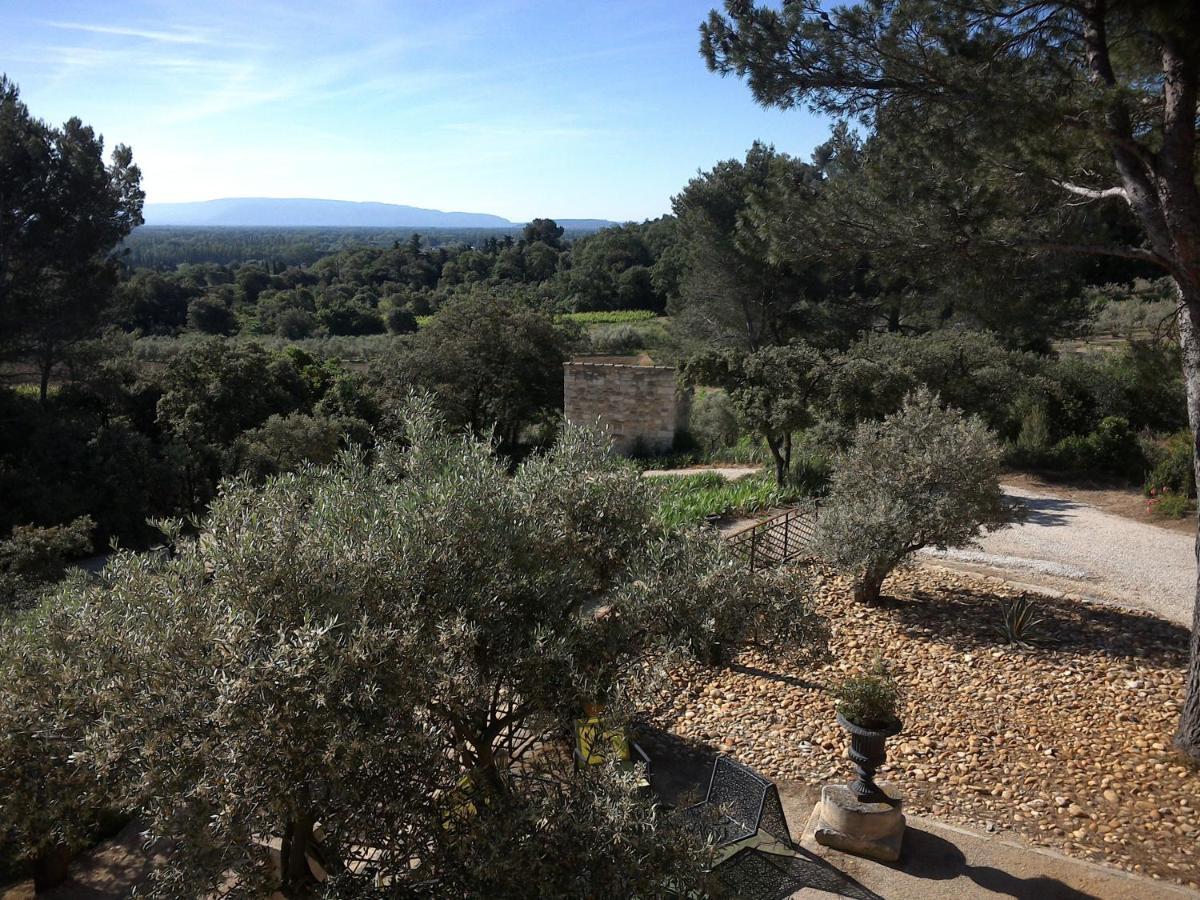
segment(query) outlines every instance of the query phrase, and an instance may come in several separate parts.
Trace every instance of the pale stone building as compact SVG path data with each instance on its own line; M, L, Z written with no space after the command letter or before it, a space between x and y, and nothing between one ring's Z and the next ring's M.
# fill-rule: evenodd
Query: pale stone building
M679 388L675 369L670 367L574 361L564 365L564 410L567 421L579 424L599 421L608 428L618 452L628 454L638 451L656 453L670 452L678 432L687 431L690 391Z

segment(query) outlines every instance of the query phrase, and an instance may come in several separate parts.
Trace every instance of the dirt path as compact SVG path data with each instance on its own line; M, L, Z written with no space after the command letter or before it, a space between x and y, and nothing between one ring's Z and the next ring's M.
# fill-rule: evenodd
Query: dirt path
M926 558L957 568L1003 575L1007 578L1148 610L1179 624L1190 625L1194 601L1196 565L1191 534L1161 527L1105 511L1075 499L1008 483L1005 487L1007 495L1020 499L1029 511L1026 522L982 538L981 549L926 553Z

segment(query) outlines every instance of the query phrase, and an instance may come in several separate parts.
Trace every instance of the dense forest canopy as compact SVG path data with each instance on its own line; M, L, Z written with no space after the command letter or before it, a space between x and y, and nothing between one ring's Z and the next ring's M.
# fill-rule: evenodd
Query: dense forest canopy
M458 244L476 247L490 238L503 241L506 237L516 239L521 236L522 226L507 228L457 228L435 229L360 227L223 227L144 225L134 230L123 243L128 264L135 268L172 269L183 263L215 263L227 265L254 259L272 266L307 265L328 254L352 247L367 246L388 247L397 242L407 243L414 233L419 233L424 244L431 247ZM565 239L572 240L594 233L596 228L564 228Z
M297 230L139 229L127 240L126 271L112 310L111 323L133 333L171 335L187 330L203 333L273 335L294 339L315 335L358 335L415 331L415 316L430 315L451 299L481 285L557 312L639 308L661 312L678 291L670 252L676 243L673 219L665 218L650 222L611 227L591 234L571 234L549 219L535 219L516 234L488 231L438 232L431 235L383 230Z

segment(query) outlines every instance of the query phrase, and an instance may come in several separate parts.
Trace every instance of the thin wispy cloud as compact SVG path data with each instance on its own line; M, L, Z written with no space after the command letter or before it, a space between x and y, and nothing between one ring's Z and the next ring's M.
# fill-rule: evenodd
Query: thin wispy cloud
M77 22L48 21L44 23L55 29L83 32L95 34L137 38L141 40L162 43L203 45L212 43L212 38L196 32L182 31L164 31L148 30L139 28Z
M760 110L742 84L710 75L698 54L697 27L716 0L618 0L549 6L541 0L253 0L123 0L117 17L92 0L0 0L0 69L18 83L32 111L52 122L78 115L114 143L131 145L150 201L196 200L224 196L316 196L495 212L514 220L547 214L622 219L659 215L690 176L720 160L741 155L756 138L803 157L828 134L824 121Z

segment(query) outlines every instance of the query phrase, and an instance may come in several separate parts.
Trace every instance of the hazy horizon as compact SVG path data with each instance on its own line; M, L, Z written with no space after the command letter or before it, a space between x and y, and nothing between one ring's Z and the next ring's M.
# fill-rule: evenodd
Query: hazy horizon
M36 5L0 0L7 29L0 37L3 71L18 84L32 114L57 124L74 115L104 134L107 144L128 143L143 170L148 203L189 202L233 197L310 198L402 204L448 211L486 212L519 222L541 215L638 221L668 212L670 200L695 173L725 158L740 158L756 138L805 159L828 132L827 123L801 111L768 111L757 107L742 83L709 73L698 53L698 27L715 0L611 3L575 8L518 0L450 5L353 0L334 9L313 0L243 4L221 0L204 5L148 0L118 4L52 0Z

